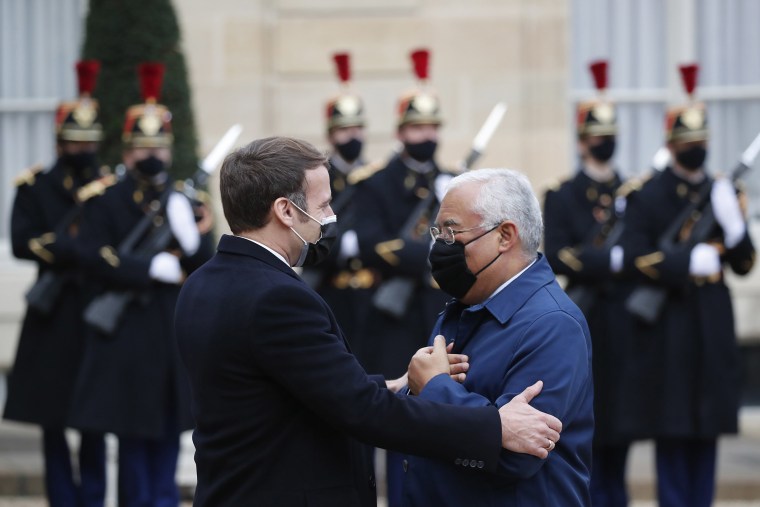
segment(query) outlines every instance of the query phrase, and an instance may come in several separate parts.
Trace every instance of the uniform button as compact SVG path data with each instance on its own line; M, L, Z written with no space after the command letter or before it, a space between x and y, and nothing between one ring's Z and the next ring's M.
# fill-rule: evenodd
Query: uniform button
M477 464L476 460L472 460L471 459L469 467L474 468L478 465Z
M462 459L460 458L456 458L455 461L455 465L461 465L462 463Z
M404 472L406 473L408 469L408 460L404 459L402 463L403 469Z
M462 462L462 466L466 466L465 467L469 465L469 460L467 459L463 459Z
M481 468L480 469L484 468L484 462L482 461L478 461L477 464L477 468Z

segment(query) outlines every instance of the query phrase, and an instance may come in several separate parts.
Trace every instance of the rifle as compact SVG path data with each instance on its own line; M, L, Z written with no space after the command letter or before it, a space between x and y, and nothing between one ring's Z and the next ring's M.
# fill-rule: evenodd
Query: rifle
M690 250L697 244L708 240L717 223L710 200L712 184L708 184L701 190L698 200L685 208L668 227L658 241L658 248L662 251L671 251L676 248ZM667 299L668 289L663 287L651 285L640 285L635 288L626 301L625 306L630 313L650 325L658 321ZM751 144L743 153L739 162L732 172L730 178L734 183L750 169L760 149L760 134L758 134ZM690 230L689 236L684 239L679 238L681 230Z
M168 218L164 217L159 226L154 226L154 221L163 210L173 189L170 187L164 192L159 200L161 204L143 217L118 247L118 254L123 255L131 255L149 259L166 249L173 237ZM86 323L107 336L111 336L118 328L128 304L140 295L134 291L108 291L93 299L84 311L84 319ZM190 199L196 199L196 188L204 184L229 151L242 130L241 125L233 125L201 163L193 177L185 181L183 192Z
M372 302L375 307L395 318L400 319L405 314L414 291L416 284L416 280L402 276L395 276L382 282L373 296ZM489 141L502 119L507 109L507 105L501 102L495 105L485 122L474 139L471 149L461 164L462 171L468 171L483 153ZM430 189L428 195L419 202L402 227L399 237L407 241L415 241L415 232L421 219L426 216L434 216L438 203L434 189Z
M625 208L625 202L628 192L624 191L617 195L614 202L612 211L604 222L598 223L586 240L582 244L583 246L594 245L601 245L602 250L609 250L617 244L622 236L624 227L623 216ZM568 296L585 315L594 306L599 295L597 286L581 284L570 287L566 292ZM661 146L653 156L652 169L656 171L662 171L667 165L669 161L669 151Z

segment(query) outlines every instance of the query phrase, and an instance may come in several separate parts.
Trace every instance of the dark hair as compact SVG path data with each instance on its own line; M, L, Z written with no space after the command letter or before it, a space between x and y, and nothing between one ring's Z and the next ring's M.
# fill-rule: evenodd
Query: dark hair
M306 141L284 137L271 137L257 140L231 153L225 158L220 173L220 189L224 214L233 234L262 228L269 222L271 206L277 198L286 197L303 209L307 210L305 194L305 171L323 166L327 167L328 161L324 154Z

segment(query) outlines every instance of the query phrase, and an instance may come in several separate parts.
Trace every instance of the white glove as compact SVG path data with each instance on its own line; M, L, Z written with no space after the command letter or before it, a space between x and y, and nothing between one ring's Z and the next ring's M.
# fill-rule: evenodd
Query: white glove
M623 269L624 251L620 245L616 245L611 248L610 253L610 269L612 273L618 273Z
M719 273L721 269L720 255L718 251L714 246L704 243L699 243L691 250L690 258L689 273L694 276L705 277Z
M453 178L453 176L449 174L439 174L436 178L434 182L434 189L437 200L441 202L446 193L449 183Z
M733 184L725 178L721 178L714 182L711 192L711 201L715 217L722 229L724 234L724 241L726 248L730 249L737 245L745 235L746 229L746 225Z
M341 260L359 256L359 247L358 236L354 230L348 230L342 235L338 257Z
M169 284L179 284L182 280L183 275L179 260L176 256L168 252L161 252L154 256L151 260L149 271L149 275L152 279Z
M170 227L181 248L186 255L192 255L196 253L200 244L200 234L196 225L194 213L187 197L177 192L172 192L168 200L166 210Z

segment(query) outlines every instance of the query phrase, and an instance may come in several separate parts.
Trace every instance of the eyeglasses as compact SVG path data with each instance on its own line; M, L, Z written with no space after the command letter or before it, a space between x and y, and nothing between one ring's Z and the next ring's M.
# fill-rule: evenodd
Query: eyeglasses
M485 225L480 225L471 228L460 230L454 230L450 227L444 227L440 229L434 226L429 229L431 237L434 241L441 239L448 245L452 245L455 241L455 235L460 233L464 233L485 227Z

